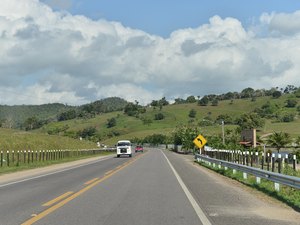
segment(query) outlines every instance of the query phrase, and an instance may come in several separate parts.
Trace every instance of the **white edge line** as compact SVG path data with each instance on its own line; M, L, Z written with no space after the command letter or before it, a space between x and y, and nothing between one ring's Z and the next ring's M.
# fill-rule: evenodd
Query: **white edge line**
M91 165L99 162L102 161L109 159L112 156L106 156L98 160L92 162L70 167L65 169L59 170L52 172L36 176L31 177L24 179L11 182L5 184L1 184L0 187L0 188L24 182L40 178L55 174L63 172L74 169L79 168L85 166Z
M208 219L205 214L200 207L182 180L179 175L174 168L169 160L163 152L164 151L160 150L166 159L173 172L179 183L186 195L190 202L196 213L203 225L212 225Z

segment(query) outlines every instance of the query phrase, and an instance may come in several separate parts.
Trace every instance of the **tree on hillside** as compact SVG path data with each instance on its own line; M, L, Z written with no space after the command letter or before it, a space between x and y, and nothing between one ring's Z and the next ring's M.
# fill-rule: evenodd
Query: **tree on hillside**
M244 88L246 89L242 90L241 94L241 98L249 98L253 96L255 92L253 88L247 87L249 88Z
M68 120L75 119L77 115L75 110L74 109L70 109L72 110L69 110L65 112L60 113L57 118L59 122L60 121L64 121Z
M187 96L186 102L189 103L195 103L196 102L196 98L193 96L189 96L188 98Z
M191 109L188 116L191 118L195 118L197 113L195 109Z
M212 106L218 106L218 100L217 99L213 99L212 102Z
M183 104L187 102L183 99L181 98L177 98L173 101L175 101L174 104Z
M255 113L250 113L248 114L244 114L240 116L241 117L237 119L237 124L243 129L249 129L263 127L265 123L265 120L263 119Z
M25 120L23 127L24 125L25 130L31 130L35 129L39 127L39 123L38 119L34 116L33 117L27 118L26 121Z
M124 111L124 113L128 115L129 116L136 116L138 113L138 105L133 103L129 103L125 106Z
M199 135L199 131L197 127L198 126L179 126L181 127L177 127L175 131L173 133L173 142L175 145L179 145L182 144L182 148L185 152L186 151L194 149L194 145L193 140Z
M198 105L203 106L207 106L209 102L209 100L207 96L205 96L198 101Z
M291 142L291 138L289 134L288 133L280 132L274 132L273 134L268 137L267 142L271 146L276 148L278 153L279 153L280 149L287 146Z
M279 91L277 90L273 92L272 95L273 98L277 98L281 97L282 93Z
M115 118L114 117L107 120L107 128L111 128L115 126L116 126L117 122Z
M286 102L286 107L288 108L292 108L296 107L297 103L298 103L296 99L288 99Z

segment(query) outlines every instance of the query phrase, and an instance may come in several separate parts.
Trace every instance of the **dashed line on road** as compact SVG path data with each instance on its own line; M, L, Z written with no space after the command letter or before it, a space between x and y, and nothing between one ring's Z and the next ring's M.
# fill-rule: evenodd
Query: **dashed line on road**
M99 180L99 178L95 178L93 179L88 181L83 184L88 185L98 180Z
M38 214L34 214L35 216L21 224L22 225L31 225L45 217L50 214L56 210L60 208L72 200L76 198L90 189L95 186L107 179L111 177L115 174L131 164L144 155L146 154L144 154L136 157L135 157L128 162L124 163L121 167L115 169L109 174L105 175L97 180L96 180L87 186L75 193L74 193L68 197L63 199L62 197L62 201L61 201L45 210Z
M71 192L67 192L50 201L49 201L42 205L43 206L50 206L69 196L75 192L73 192L69 191Z

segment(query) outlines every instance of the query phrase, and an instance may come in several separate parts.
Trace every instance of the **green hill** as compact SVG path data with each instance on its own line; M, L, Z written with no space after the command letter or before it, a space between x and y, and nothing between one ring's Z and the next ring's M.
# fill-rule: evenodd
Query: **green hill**
M243 114L252 112L256 109L260 109L268 102L278 106L276 113L277 116L287 113L291 113L295 115L293 122L280 122L277 117L271 118L265 118L265 125L259 129L258 134L261 135L271 133L274 131L281 131L289 133L294 137L299 136L300 132L299 128L300 122L298 115L297 107L289 108L286 107L286 101L289 99L296 99L299 106L300 100L290 94L286 94L277 99L269 96L265 97L260 97L255 100L249 98L245 99L225 100L219 101L217 107L210 104L206 106L200 106L196 103L177 104L167 105L161 108L147 106L144 113L140 113L136 116L128 116L122 111L113 112L97 115L93 118L89 119L77 119L59 122L55 122L45 125L40 131L47 133L54 133L60 135L64 135L75 138L84 131L93 130L93 134L91 140L95 141L99 140L104 143L110 145L114 144L117 140L126 138L131 139L136 137L141 138L153 134L162 134L169 135L178 125L193 124L198 125L203 135L221 135L221 126L216 119L221 115L229 115L233 121ZM107 123L113 117L115 121L115 126L108 128ZM225 123L225 129L233 129L238 125ZM163 114L164 119L159 120L155 120L156 114ZM192 109L196 112L195 118L190 118L189 114ZM206 124L202 122L208 120L212 123Z
M22 124L27 119L31 117L35 117L40 120L48 120L55 119L57 114L62 113L60 112L66 111L75 107L70 106L67 106L63 104L57 103L52 103L54 104L32 105L18 105L12 106L4 105L0 105L0 119L2 126L2 127L13 128L20 128Z
M241 93L229 93L222 95L212 95L204 96L208 101L204 104L190 95L186 100L180 99L176 99L174 104L169 104L164 98L158 101L154 101L147 106L139 106L138 102L130 103L120 98L115 97L101 100L85 105L74 107L61 104L50 104L38 106L0 106L0 118L7 117L22 124L27 117L34 116L46 120L46 123L41 123L39 127L31 127L30 135L42 135L47 138L68 138L68 140L79 140L80 137L92 143L99 142L108 145L114 145L118 139L131 139L138 138L140 139L153 134L162 134L168 136L179 126L184 125L191 124L198 127L202 135L206 136L221 135L222 131L221 126L221 120L225 120L225 130L232 130L238 127L238 122L242 115L255 112L265 122L263 126L258 128L258 135L262 135L280 131L288 133L293 137L298 137L300 134L300 121L299 117L300 107L300 94L290 93L284 93L277 96L270 94L268 96L252 97L246 96L249 88ZM7 143L3 146L16 146L9 143L13 141L7 134L8 142L4 139L0 140L1 143ZM25 138L23 145L27 147L29 138ZM5 133L8 129L2 129L0 133ZM37 136L35 140L44 139ZM16 145L22 145L21 142Z

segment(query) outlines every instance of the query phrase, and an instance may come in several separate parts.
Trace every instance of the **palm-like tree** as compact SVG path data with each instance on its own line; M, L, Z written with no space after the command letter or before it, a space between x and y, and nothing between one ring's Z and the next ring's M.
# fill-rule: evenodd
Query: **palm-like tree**
M268 144L276 148L278 153L279 153L280 149L284 147L291 142L291 138L289 134L288 133L280 132L275 132L271 135L270 135L267 141Z

